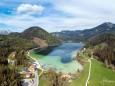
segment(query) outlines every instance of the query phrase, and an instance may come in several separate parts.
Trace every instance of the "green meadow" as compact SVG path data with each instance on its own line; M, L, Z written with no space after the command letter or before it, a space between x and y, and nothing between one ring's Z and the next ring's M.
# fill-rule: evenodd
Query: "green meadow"
M89 63L85 63L85 68L83 72L82 72L78 78L79 79L75 79L71 84L70 82L70 86L85 86L86 78L87 80L88 73L89 69L88 71L89 67Z
M92 62L91 73L89 81L88 86L115 86L115 72L111 71L113 70L106 67L96 60L94 59L92 59L91 62ZM80 74L79 78L75 80L71 83L70 82L70 86L85 86L85 83L87 79L89 70L89 63L85 63L85 69L83 73L81 74ZM91 58L85 55L82 56L85 58Z

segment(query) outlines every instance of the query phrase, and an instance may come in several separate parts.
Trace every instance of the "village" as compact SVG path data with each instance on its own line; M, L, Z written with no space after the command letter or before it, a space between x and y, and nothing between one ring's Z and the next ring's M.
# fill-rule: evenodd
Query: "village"
M41 67L39 62L35 59L31 57L27 59L32 60L34 61L32 62L33 63L27 62L31 64L30 65L29 67L25 67L21 68L21 71L20 69L19 73L22 78L22 80L23 84L21 85L26 86L38 86L39 82L39 78L41 75L43 71L43 69ZM16 52L12 52L8 59L8 63L13 66L15 66L16 58ZM28 51L27 56L29 56L29 52ZM42 71L38 73L38 70Z

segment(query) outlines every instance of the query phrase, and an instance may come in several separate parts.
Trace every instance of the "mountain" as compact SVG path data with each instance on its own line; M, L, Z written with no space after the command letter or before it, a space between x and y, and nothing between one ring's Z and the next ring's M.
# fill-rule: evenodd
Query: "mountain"
M35 26L33 27L31 27L27 29L21 33L11 33L10 36L13 36L23 38L29 40L31 40L36 44L42 47L50 45L54 45L61 44L61 41L57 38L53 36L49 33L43 29L39 27Z
M55 32L51 34L57 37L63 41L72 41L76 42L85 41L89 39L89 38L98 34L106 33L110 33L115 31L115 24L108 22L106 22L98 26L91 29L81 30L70 31L68 30L59 32Z
M7 35L11 33L11 31L7 30L0 30L0 34L3 35Z

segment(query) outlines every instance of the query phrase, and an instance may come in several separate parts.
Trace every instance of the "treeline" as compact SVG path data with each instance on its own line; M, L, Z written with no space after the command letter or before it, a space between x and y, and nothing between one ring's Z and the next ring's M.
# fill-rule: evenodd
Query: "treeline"
M100 60L104 63L105 63L107 67L112 67L110 68L114 69L115 63L115 52L113 47L112 46L108 46L106 47L102 48L104 49L97 48L94 53L94 55L99 57L99 61Z
M92 38L88 41L85 47L92 49L93 49L94 52L92 53L97 57L95 58L101 61L106 64L107 67L110 67L114 69L115 63L115 35L111 33L105 33L107 34L102 34Z

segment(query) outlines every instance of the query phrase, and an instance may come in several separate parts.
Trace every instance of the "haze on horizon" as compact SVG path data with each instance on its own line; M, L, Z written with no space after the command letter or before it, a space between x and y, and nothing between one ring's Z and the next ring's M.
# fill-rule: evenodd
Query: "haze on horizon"
M110 22L115 23L115 5L114 7L115 0L21 0L23 1L17 0L1 0L0 5L0 30L8 30L13 31L20 32L32 26L38 26L50 32L65 30L80 30L92 28L102 23L106 22Z

